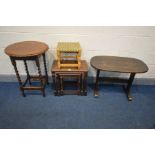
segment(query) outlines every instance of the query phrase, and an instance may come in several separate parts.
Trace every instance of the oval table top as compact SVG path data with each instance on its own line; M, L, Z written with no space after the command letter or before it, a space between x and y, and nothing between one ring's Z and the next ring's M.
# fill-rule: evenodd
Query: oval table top
M113 56L96 56L92 58L91 59L90 63L93 68L98 69L104 71L116 72L125 73L144 73L148 71L148 68L146 64L142 61L138 59L132 58L123 57Z
M17 57L24 57L35 56L45 53L48 49L48 45L42 42L34 41L25 41L21 42L18 42L10 45L5 48L5 53L10 56Z

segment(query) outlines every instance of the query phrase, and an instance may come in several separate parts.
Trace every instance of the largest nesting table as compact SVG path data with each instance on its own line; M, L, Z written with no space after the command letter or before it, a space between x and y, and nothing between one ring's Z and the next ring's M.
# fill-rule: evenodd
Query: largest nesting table
M114 82L119 83L126 83L127 85L124 89L128 99L130 102L132 99L132 97L130 92L132 84L133 81L136 74L137 73L144 73L148 71L148 68L146 64L142 61L138 59L132 58L123 57L111 56L96 56L92 58L90 62L92 67L96 69L97 70L96 75L96 80L94 90L94 95L97 96L99 95L98 88L98 84L99 80ZM99 77L100 71L115 72L122 73L126 73L130 74L130 75L129 79L119 78L115 78L105 77L101 78Z
M48 45L44 44L46 43L35 41L24 41L22 42L18 42L10 45L6 47L5 52L10 58L13 66L16 73L17 78L20 86L20 90L21 90L23 96L25 97L24 89L25 90L38 90L42 91L44 97L45 95L45 86L48 82L48 77L46 64L45 53L48 49ZM27 76L26 80L22 82L20 75L18 71L16 61L17 61L20 60L24 61L25 68L27 75ZM27 61L31 61L30 60L35 62L38 69L38 76L31 76L28 69ZM44 67L45 71L45 76L43 76L41 72L41 68L39 60L40 55L41 56L43 56ZM31 85L31 81L37 81L39 80L40 84L39 86L33 86ZM30 85L31 86L27 86L28 80Z
M57 96L63 95L66 94L76 94L84 96L88 95L87 94L87 82L88 66L86 61L84 60L80 60L80 64L81 64L79 69L75 68L59 68L58 61L59 60L54 60L51 71L52 75L54 88L55 90L54 94ZM64 85L69 84L72 86L76 84L70 82L65 84L65 79L69 79L76 78L77 80L77 85L78 89L76 90L66 90L64 89Z

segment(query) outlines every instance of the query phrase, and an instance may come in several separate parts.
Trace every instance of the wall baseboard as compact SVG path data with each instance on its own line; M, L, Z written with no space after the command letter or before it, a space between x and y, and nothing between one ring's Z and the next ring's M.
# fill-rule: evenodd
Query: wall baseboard
M136 78L135 77L134 82L133 84L138 85L155 85L155 78ZM15 75L0 75L0 82L17 82L17 79ZM94 83L95 79L94 77L88 77L88 83ZM21 75L21 79L26 79L26 75ZM52 77L49 76L49 82L52 82Z

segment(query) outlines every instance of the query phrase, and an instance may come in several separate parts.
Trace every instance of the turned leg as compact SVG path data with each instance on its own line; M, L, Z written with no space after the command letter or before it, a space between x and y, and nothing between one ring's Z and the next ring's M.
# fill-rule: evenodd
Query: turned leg
M26 71L28 80L30 85L31 85L30 76L28 69L27 63L25 59L24 61L25 69Z
M98 87L99 78L100 70L97 70L96 77L96 79L94 91L94 95L95 97L99 96Z
M43 94L44 98L45 96L45 90L43 82L43 78L41 72L40 63L39 62L39 58L37 56L35 60L36 61L36 65L38 69L39 78L41 85L41 90Z
M10 57L12 64L14 67L15 72L20 86L20 90L21 90L23 96L25 97L25 94L23 89L23 85L18 71L15 59L11 57Z
M127 87L125 89L126 94L129 101L132 101L131 91L131 87L135 76L135 73L131 73L128 81Z
M43 59L45 72L47 83L48 85L49 83L48 78L48 74L46 64L46 57L44 52L43 57Z

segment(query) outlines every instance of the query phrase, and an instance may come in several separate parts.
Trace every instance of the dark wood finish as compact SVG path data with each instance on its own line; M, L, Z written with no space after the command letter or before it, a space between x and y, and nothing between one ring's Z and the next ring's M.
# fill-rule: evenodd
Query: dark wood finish
M31 84L30 75L28 69L27 63L25 59L24 61L25 69L27 74L27 78L29 82L30 86Z
M10 57L11 61L15 71L17 77L18 83L19 81L20 89L21 91L23 96L25 97L25 94L23 89L23 85L18 71L15 59L12 57ZM26 79L26 81L27 81L27 80ZM24 85L25 85L25 84L24 83Z
M94 92L94 96L98 96L99 92L98 91L98 86L99 78L100 70L98 69L96 73L96 77L98 77L96 79Z
M55 91L55 95L59 96L60 95L69 94L86 95L87 95L87 80L88 66L86 62L87 61L81 60L81 64L79 69L75 68L62 68L60 69L58 65L58 61L56 59L53 63L51 73L52 71L53 84ZM64 90L64 86L71 84L72 86L75 85L77 86L77 90ZM69 79L72 78L77 80L76 83L72 83L71 81L65 82L65 79Z
M100 71L117 72L122 73L126 73L130 74L130 75L129 79L114 78L110 78L106 77L102 78L103 81L110 81L118 83L127 83L127 84L126 88L124 85L124 89L128 99L130 102L132 99L131 92L131 88L134 78L137 72L138 73L144 73L148 71L148 68L146 64L142 61L138 59L132 58L123 57L109 56L96 56L92 58L90 62L92 67L96 69L97 70L96 79L94 90L94 95L97 96L99 95L98 88L98 82L99 82L101 78L99 77Z
M112 72L129 73L144 73L148 71L148 68L146 64L142 61L138 59L132 58L123 57L109 56L96 56L92 58L90 63L92 64L90 65L96 69L100 69L99 70Z
M41 71L39 60L38 56L37 58L36 56L36 65L38 69L39 79L39 80L41 84L41 88L40 88L43 94L44 97L45 95L45 91L44 86L46 85L44 85L42 76Z
M46 65L46 57L44 52L43 55L43 59L45 71L46 76L47 84L49 84L48 77L48 73Z
M38 90L42 91L44 97L45 95L45 86L47 82L48 84L48 77L46 64L45 53L48 49L48 46L44 43L33 41L25 41L23 42L19 42L8 46L5 50L6 54L9 55L13 66L14 66L15 72L20 86L20 90L21 90L23 96L25 97L24 89L25 90ZM27 77L25 81L23 83L22 81L19 74L16 63L19 59L20 60L24 61L25 70L27 75ZM27 61L35 61L38 69L38 72L39 76L31 76L28 69ZM42 75L41 72L39 60L40 55L41 56L43 56L44 66L45 72L45 76ZM40 86L31 86L32 84L32 81L40 81ZM30 86L27 86L26 87L28 80L30 85Z
M80 88L82 88L81 85L82 85L81 80L82 73L81 72L77 73L69 73L59 72L58 75L58 80L59 80L58 82L60 91L60 95L68 94L72 94L73 91L73 94L82 95L83 95L83 89ZM72 86L76 86L77 88L77 90L64 90L64 88L65 84L67 87L68 85ZM69 82L66 82L63 80L67 79L70 78L74 79L73 78L77 79L77 81L73 83L73 82L70 81L71 82L67 81Z

